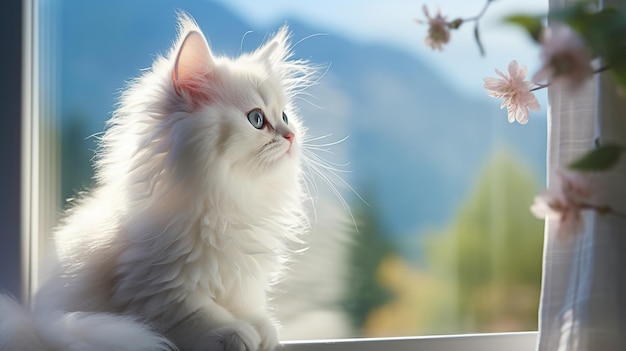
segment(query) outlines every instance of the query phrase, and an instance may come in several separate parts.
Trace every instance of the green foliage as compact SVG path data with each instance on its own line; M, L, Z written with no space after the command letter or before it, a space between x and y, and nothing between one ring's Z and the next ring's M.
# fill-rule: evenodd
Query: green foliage
M622 7L619 11L614 8L605 8L600 11L591 10L590 7L583 4L579 4L574 6L568 7L561 11L551 13L550 18L567 23L571 27L578 32L592 50L604 60L604 64L608 65L619 83L626 88L626 40L626 7Z
M91 180L93 176L92 160L93 152L89 150L95 148L90 141L86 139L89 133L85 123L89 118L79 113L73 113L64 118L61 130L61 200L64 205L67 199L76 197L77 193L83 190L91 184Z
M626 151L623 147L617 144L609 144L600 146L584 155L582 157L570 164L569 168L574 170L583 171L601 171L611 169L619 160L622 152Z
M565 23L571 27L581 36L595 56L601 57L605 66L609 67L618 82L622 87L626 88L626 31L626 6L619 9L611 8L605 8L600 11L594 10L587 0L574 5L565 7L559 10L551 11L548 17L549 21ZM546 16L523 15L515 15L506 17L505 21L519 25L527 31L535 41L539 41L543 27L542 23Z
M395 252L389 240L385 237L384 230L379 219L379 214L373 206L369 206L361 202L358 202L353 210L353 214L358 224L358 230L353 234L354 240L351 244L349 256L349 271L347 285L348 289L344 303L344 308L348 312L355 327L361 329L365 323L370 312L374 309L388 302L392 297L390 291L382 286L377 276L378 269L383 259L389 255Z
M457 324L458 332L464 330L469 332L531 329L537 327L537 313L540 290L543 222L532 217L529 210L534 195L539 188L534 177L526 166L510 152L498 151L485 167L470 197L459 209L458 215L448 227L436 235L430 237L427 261L434 274L452 281L457 290L456 300L448 303L456 307L456 312L445 324Z
M541 16L529 15L513 15L505 18L505 22L516 24L524 28L535 42L539 42L541 34L543 30L543 19Z

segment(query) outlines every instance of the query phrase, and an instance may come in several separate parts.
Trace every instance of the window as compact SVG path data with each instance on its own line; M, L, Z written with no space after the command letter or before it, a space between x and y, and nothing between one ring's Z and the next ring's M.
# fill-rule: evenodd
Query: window
M5 79L0 82L0 101L5 117L0 139L0 162L4 168L0 175L1 193L0 221L3 225L2 232L0 236L0 289L20 298L22 274L28 268L23 265L24 253L20 245L21 225L21 208L23 204L21 190L22 180L20 176L23 139L20 111L29 103L22 103L22 64L28 61L22 59L22 49L28 45L22 42L22 14L20 1L5 1L0 6L0 39L4 44L3 53L0 57L0 64L6 71Z
M175 35L175 9L183 9L194 16L217 52L233 55L253 49L286 20L294 34L295 55L328 66L322 79L310 92L318 98L311 103L302 102L299 106L312 135L327 136L321 143L348 139L334 146L331 161L350 163L345 179L365 201L343 189L359 230L347 229L348 243L332 241L321 225L313 244L324 247L319 257L336 261L336 276L329 277L325 271L310 275L324 286L314 293L323 300L311 301L311 289L296 288L316 281L297 282L290 286L296 297L276 297L288 304L296 300L317 303L341 326L339 335L320 329L318 338L397 337L531 331L537 329L543 223L529 216L528 207L535 192L544 186L546 138L545 110L533 115L528 126L508 125L505 113L482 90L482 77L494 75L493 68L504 70L513 57L533 70L537 65L537 51L529 45L517 46L524 36L493 20L517 9L499 3L481 25L487 57L480 57L469 28L453 33L453 39L443 53L433 52L422 44L426 29L413 21L423 17L421 3L409 2L390 6L388 2L357 4L329 2L302 3L184 2L178 4L114 1L97 3L69 0L58 2L35 1L38 43L34 51L39 82L35 89L39 117L33 147L38 173L31 196L36 222L31 222L32 232L41 234L32 244L32 288L37 288L38 255L46 250L46 232L69 197L90 184L90 161L96 138L90 137L101 131L114 106L118 90L141 69L149 66L155 54L164 52ZM326 344L328 348L381 347L381 342L392 342L394 349L407 349L420 340L430 347L499 348L504 344L524 350L534 347L535 333L383 340L364 339ZM441 2L441 11L452 16L472 16L481 9L467 1ZM547 4L538 0L517 5L525 11L545 11ZM336 200L320 183L320 207ZM306 351L311 345L294 341L289 349ZM331 257L326 245L341 245ZM321 222L326 212L319 210ZM427 3L432 13L435 4Z

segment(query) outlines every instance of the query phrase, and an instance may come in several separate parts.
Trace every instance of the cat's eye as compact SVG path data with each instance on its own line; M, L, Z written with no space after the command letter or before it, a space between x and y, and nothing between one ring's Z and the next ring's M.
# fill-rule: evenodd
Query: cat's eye
M288 118L285 112L283 112L282 115L282 119L286 125L287 123L288 125Z
M262 111L258 109L253 109L248 113L247 117L252 126L258 129L259 129L263 128L264 124L264 116Z

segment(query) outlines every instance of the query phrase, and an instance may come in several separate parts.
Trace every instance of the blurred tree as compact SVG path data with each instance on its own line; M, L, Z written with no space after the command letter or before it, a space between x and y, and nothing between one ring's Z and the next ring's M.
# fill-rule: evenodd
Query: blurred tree
M68 198L76 197L77 193L91 185L93 176L92 159L96 145L95 140L88 138L90 134L88 130L86 121L88 117L81 113L71 112L62 120L61 133L61 200L64 207Z
M449 304L455 308L459 332L482 332L536 330L540 289L543 235L543 222L536 219L530 213L529 208L539 187L529 167L513 153L504 148L494 153L484 168L467 202L461 205L454 221L441 233L430 236L427 253L428 268L444 279L450 279L456 287L455 301ZM447 320L447 325L455 322Z
M353 209L353 214L358 226L352 236L354 240L350 243L349 256L349 266L346 296L344 302L344 309L348 312L354 326L358 330L362 330L370 311L388 302L392 296L391 291L382 285L377 273L379 267L383 259L387 256L393 255L395 251L389 240L386 236L380 220L380 216L375 207L357 201Z
M540 289L543 222L532 217L529 207L539 187L531 170L521 159L505 148L494 153L485 165L468 199L460 205L457 215L445 229L424 231L416 235L425 256L413 261L390 252L378 261L378 280L384 288L392 291L394 298L370 311L367 315L365 330L368 336L391 336L536 330Z
M453 293L449 282L417 267L411 262L400 256L391 254L385 257L378 269L379 278L383 285L393 292L394 298L387 303L374 309L369 314L364 329L364 334L369 337L381 337L408 336L420 334L426 334L447 333L440 327L434 328L437 319L446 308L445 304L450 300L450 296L445 296ZM455 331L449 329L449 334Z

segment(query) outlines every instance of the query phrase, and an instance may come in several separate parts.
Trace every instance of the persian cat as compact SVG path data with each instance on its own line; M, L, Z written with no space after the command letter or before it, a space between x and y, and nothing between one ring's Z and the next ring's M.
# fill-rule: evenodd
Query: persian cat
M295 96L311 84L315 71L307 62L291 59L288 30L284 27L257 50L234 59L214 55L197 25L188 15L180 15L178 38L167 55L157 58L150 69L128 85L101 141L97 157L94 189L77 200L55 232L57 262L35 298L32 311L25 311L10 298L0 296L0 350L191 350L274 350L278 344L277 330L268 307L267 295L272 284L280 277L287 258L308 227L301 159L304 130L293 102Z

